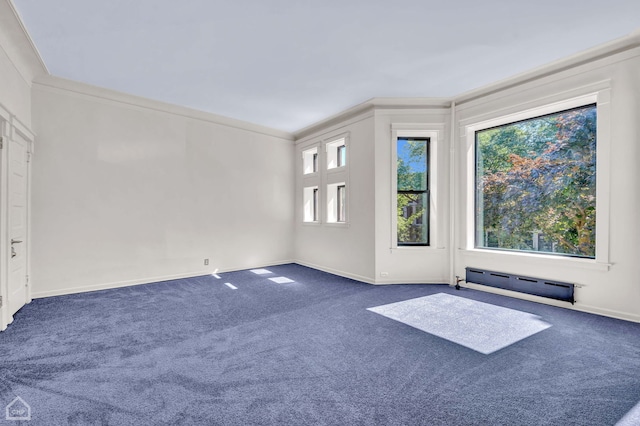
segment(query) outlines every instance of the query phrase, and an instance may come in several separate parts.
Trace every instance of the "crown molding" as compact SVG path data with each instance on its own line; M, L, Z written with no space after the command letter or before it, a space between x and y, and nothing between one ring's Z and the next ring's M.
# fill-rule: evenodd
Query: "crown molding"
M451 99L445 98L433 98L419 97L413 98L391 97L379 97L372 98L362 103L306 127L293 133L297 141L320 131L326 128L348 120L370 111L387 110L418 110L422 111L429 110L437 110L448 109L451 104Z
M34 78L41 75L48 75L49 72L38 50L28 32L16 8L11 0L0 0L0 40L3 39L9 43L0 43L0 47L7 55L20 75L30 85Z
M294 138L291 133L227 117L211 113L133 95L58 77L48 75L36 78L33 82L34 88L37 89L93 99L98 101L123 105L133 109L144 109L183 117L189 119L197 120L256 133L293 142Z
M500 92L532 82L586 65L600 60L604 60L640 47L640 28L627 35L609 42L541 66L533 69L479 88L465 92L454 97L455 102L459 106L472 101Z

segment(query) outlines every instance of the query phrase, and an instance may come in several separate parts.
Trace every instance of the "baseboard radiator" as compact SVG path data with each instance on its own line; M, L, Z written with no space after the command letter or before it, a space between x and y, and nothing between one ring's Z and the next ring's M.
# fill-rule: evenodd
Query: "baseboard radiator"
M574 284L524 276L469 267L466 267L466 282L484 285L548 298L575 303L574 294Z

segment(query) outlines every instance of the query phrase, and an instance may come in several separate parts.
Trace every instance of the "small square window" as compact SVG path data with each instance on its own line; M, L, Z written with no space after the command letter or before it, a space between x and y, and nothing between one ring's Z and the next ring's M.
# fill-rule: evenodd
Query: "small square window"
M314 146L314 148L303 151L303 174L307 174L316 173L318 170L318 148Z
M319 222L319 189L316 185L316 187L305 187L303 190L303 222Z
M345 138L341 138L326 144L327 158L327 169L332 169L345 166L347 162L346 140Z
M347 205L346 186L344 182L327 185L327 223L346 223Z

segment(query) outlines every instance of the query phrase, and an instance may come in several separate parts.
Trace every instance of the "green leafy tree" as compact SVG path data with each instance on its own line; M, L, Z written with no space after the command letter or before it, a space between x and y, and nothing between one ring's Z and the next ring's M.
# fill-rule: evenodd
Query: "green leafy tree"
M490 245L506 249L533 250L533 234L542 233L546 239L554 243L557 252L593 257L595 253L595 184L596 144L596 107L590 106L489 130L478 134L478 211L483 231L495 236Z
M398 191L425 190L427 184L426 153L427 145L425 140L406 139L399 142L397 166L397 185ZM423 194L408 193L398 193L397 200L397 228L398 242L418 242L424 240L427 225L424 221L426 200Z

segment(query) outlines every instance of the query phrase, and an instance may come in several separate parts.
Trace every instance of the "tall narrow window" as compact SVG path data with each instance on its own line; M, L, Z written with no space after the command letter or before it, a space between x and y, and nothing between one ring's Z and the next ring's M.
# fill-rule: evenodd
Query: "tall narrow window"
M337 222L346 222L346 189L345 185L338 185L337 188Z
M399 137L396 144L397 156L397 242L399 246L424 246L429 245L429 206L430 202L429 189L429 138L413 138Z
M475 246L482 248L548 253L590 258L595 258L596 190L596 105L589 105L481 130L475 132L476 164Z
M318 172L318 153L316 152L315 151L312 155L312 171L313 173Z

